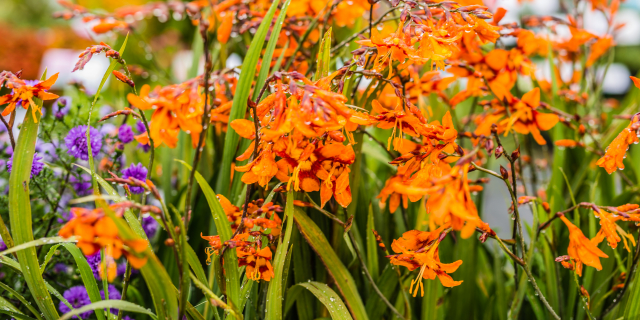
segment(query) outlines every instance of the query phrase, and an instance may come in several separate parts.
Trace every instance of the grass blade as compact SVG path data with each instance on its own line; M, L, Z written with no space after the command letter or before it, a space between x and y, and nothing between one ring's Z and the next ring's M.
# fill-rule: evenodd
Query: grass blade
M349 272L335 252L318 226L300 209L296 209L295 217L295 221L301 233L323 262L329 273L335 280L336 284L355 320L369 320L363 303L358 292L355 281Z
M270 73L270 63L272 59L273 55L280 33L284 19L291 0L285 0L282 6L281 10L273 27L270 38L267 44L266 50L262 58L262 65L258 77L256 81L257 88L263 85ZM255 101L257 98L260 90L254 90L252 98ZM274 68L274 71L278 70Z
M41 316L40 316L38 311L31 305L31 303L26 300L21 294L17 292L7 285L1 282L0 283L0 288L11 294L16 298L25 306L26 306L29 311L40 320L42 320Z
M9 180L9 211L10 223L14 242L17 247L26 243L33 241L32 216L29 184L38 131L39 122L35 123L32 114L32 107L29 106L22 124L13 156L13 166ZM43 280L35 247L31 246L16 252L20 265L25 267L23 273L27 284L40 310L46 319L58 319L58 313ZM43 104L42 99L32 98L37 106L41 108ZM42 77L42 79L46 78L46 70Z
M211 209L211 212L222 243L228 240L232 237L232 231L228 222L227 217L222 207L219 202L215 193L201 174L196 171L195 177ZM229 280L226 284L226 293L232 308L238 306L240 301L240 279L238 271L238 264L235 250L226 250L224 256L224 263L225 277ZM190 170L192 170L191 166L180 160L175 160L181 163Z
M347 310L343 302L337 294L329 287L325 283L315 282L310 282L298 284L298 286L301 286L307 289L317 297L326 307L328 309L332 319L337 320L351 320L353 319Z
M40 272L43 273L44 273L45 270L53 255L60 245L61 244L56 244L50 248L46 256L45 257L44 261L40 267Z
M331 40L331 36L332 28L330 27L323 37L320 45L320 49L318 53L317 62L318 70L314 75L313 80L316 81L323 77L329 75L330 62Z
M10 249L0 252L0 257L14 252L18 252L38 246L50 244L61 243L74 242L78 241L73 237L69 238L55 237L50 237L46 238L41 238L37 240L30 241L16 246ZM40 270L40 266L38 266L38 270Z
M158 319L155 314L144 308L131 302L119 300L106 300L94 303L93 303L74 310L70 312L63 315L59 320L65 320L70 319L74 316L76 316L88 311L109 308L109 309L114 308L120 309L125 311L139 313L149 315L153 320Z
M286 229L284 237L276 250L274 261L274 270L275 276L269 283L266 306L265 317L268 320L280 320L283 318L282 313L282 304L284 292L283 287L283 273L285 266L285 261L289 247L289 243L293 227L294 214L293 197L293 190L288 190L285 210L286 222Z
M87 261L85 257L78 247L69 243L65 243L61 245L63 245L71 254L75 261L88 294L90 299L92 303L102 301L102 298L92 270ZM103 312L97 312L96 315L99 320L104 320L105 318Z
M232 107L230 112L229 123L237 119L242 119L246 116L247 101L248 100L252 83L255 78L255 72L264 42L276 9L280 0L276 0L272 4L255 34L242 65L242 69L233 101ZM230 198L229 192L230 184L231 167L236 151L239 139L239 135L231 128L226 132L221 170L216 187L219 193L224 195Z

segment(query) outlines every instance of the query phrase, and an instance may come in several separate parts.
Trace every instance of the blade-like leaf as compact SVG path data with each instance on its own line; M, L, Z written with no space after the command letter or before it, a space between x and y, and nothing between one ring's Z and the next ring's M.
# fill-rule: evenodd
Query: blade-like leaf
M64 243L63 246L67 249L74 259L80 273L83 283L84 284L90 299L92 303L98 302L102 300L98 286L92 270L85 257L81 251L76 245L69 243ZM99 320L103 320L105 315L101 312L97 312L96 315Z
M23 315L23 314L11 311L0 309L0 313L6 314L16 319L27 320L36 320L36 319Z
M34 115L39 118L40 115L33 111L30 105L25 115L14 151L13 158L13 166L9 180L9 214L11 229L16 247L6 251L2 254L35 240L33 239L32 216L29 184L38 131L38 122L34 122ZM40 310L46 319L58 319L58 313L44 282L42 276L35 246L29 246L16 252L20 265L24 267L23 274L29 289ZM42 108L42 100L33 97L36 107ZM46 71L42 78L46 78Z
M243 119L246 113L247 103L252 85L252 83L255 78L255 72L258 61L261 54L263 44L272 21L275 11L279 4L279 0L275 0L266 14L257 30L242 64L242 69L234 97L229 119L229 123L237 119ZM237 149L239 138L238 133L230 127L226 133L221 170L216 188L219 193L229 197L229 193L231 172L231 166Z
M195 177L211 209L211 212L222 243L228 240L232 237L232 231L225 213L217 198L215 193L201 174L196 171ZM225 277L229 280L225 282L226 288L226 293L230 304L234 307L239 306L240 300L240 278L238 272L238 264L235 250L226 250L224 256L224 263ZM180 160L175 160L181 163L190 170L193 168L185 162Z
M127 301L119 300L105 300L99 302L93 303L74 310L70 312L63 315L59 320L63 320L70 319L74 316L76 316L88 311L95 310L115 308L130 312L140 313L148 315L153 319L158 319L155 314L144 308L136 304Z
M285 266L285 259L288 251L294 219L293 190L289 190L287 194L286 207L285 206L286 231L281 243L279 243L275 254L274 263L273 262L275 276L269 283L266 306L265 318L269 320L282 320L282 304L284 292L283 287L283 273Z
M330 27L326 33L325 33L321 42L320 47L317 58L317 71L314 75L313 81L316 81L323 77L329 75L330 62L331 40L331 36L332 28Z
M306 240L318 255L329 272L334 279L338 288L342 294L349 309L356 320L369 320L363 303L358 292L355 281L333 249L322 232L314 222L300 209L296 207L296 212L294 217L300 231Z
M5 291L11 294L21 302L25 306L26 306L29 311L40 320L42 320L42 318L39 313L21 294L17 292L7 285L1 282L0 283L0 288L1 288Z
M272 29L270 38L267 44L266 50L262 57L262 61L271 62L273 57L273 53L277 44L284 19L291 0L285 0L283 4L280 12L274 25ZM261 86L263 85L270 73L269 66L270 68L270 63L263 63L260 70L256 83L257 86L252 95L252 100L256 100L259 94Z
M49 237L47 238L41 238L37 240L33 240L16 246L10 249L0 252L0 256L6 255L10 253L22 251L26 249L33 248L39 246L50 244L64 243L73 242L77 242L74 236L70 238L54 237ZM41 268L38 266L38 270Z
M339 296L329 287L325 283L315 282L310 282L298 284L298 286L301 286L307 289L317 297L325 306L328 310L333 320L351 320L353 319L347 310L343 302Z
M40 268L40 272L43 274L48 264L53 256L60 245L61 244L56 244L50 248Z

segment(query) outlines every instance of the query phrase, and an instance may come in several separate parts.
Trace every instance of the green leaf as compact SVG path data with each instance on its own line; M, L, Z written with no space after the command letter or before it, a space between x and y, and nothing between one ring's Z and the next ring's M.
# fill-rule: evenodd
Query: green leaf
M44 261L40 267L40 272L43 273L44 273L48 264L53 256L53 255L60 245L61 244L56 244L50 248L46 256L45 257Z
M296 207L295 220L301 233L309 244L319 256L329 273L334 279L339 290L342 294L351 313L356 320L369 320L364 305L361 299L355 282L353 278L333 249L322 232L314 222L300 209Z
M87 261L84 255L81 251L76 245L69 243L64 243L63 246L67 249L74 259L80 273L83 283L84 284L90 299L92 303L98 302L102 300L98 286L92 270ZM105 320L103 312L97 312L96 315L99 320Z
M6 255L10 253L22 251L26 249L33 248L37 246L52 244L60 243L77 242L75 237L66 238L58 237L50 237L46 238L41 238L37 240L33 240L16 246L10 249L0 252L0 256ZM38 270L40 270L40 266L38 266Z
M20 274L24 274L23 273L22 269L19 263L12 259L4 256L0 256L0 263L3 263L2 264L10 267ZM52 294L65 304L71 309L73 309L73 307L56 289L51 286L48 282L44 281L44 284L49 293Z
M370 204L369 208L367 221L366 236L367 258L367 267L374 281L377 281L379 273L378 256L378 245L374 235L372 231L375 227L373 215L373 210Z
M1 296L0 297L0 310L4 310L22 314L23 313L12 304L11 303Z
M26 316L20 313L10 311L6 310L0 309L0 313L3 313L9 315L14 318L16 319L29 320L36 320L36 319Z
M216 194L199 172L196 171L194 175L211 209L211 212L222 243L228 240L232 237L232 231L225 213L217 198ZM240 301L240 279L238 271L238 265L235 250L226 250L224 256L224 264L225 276L229 281L225 282L226 292L230 304L234 307L238 306ZM182 164L190 170L192 170L191 166L181 160L175 160Z
M42 319L42 318L39 313L21 294L17 292L7 285L1 282L0 283L0 288L11 294L20 301L23 305L27 307L28 310L40 320Z
M292 241L295 245L292 253L294 277L295 283L301 283L312 279L312 270L308 267L311 260L310 249L308 245L303 240L299 230L293 230ZM300 320L314 320L314 314L315 302L313 296L308 292L300 287L292 286L287 292L286 301L292 299L296 299L297 318ZM300 294L291 291L295 288L303 290ZM285 304L285 316L286 314L287 307Z
M275 24L272 29L270 38L267 44L266 50L261 60L269 63L262 63L260 71L258 77L256 81L256 87L253 93L252 100L256 100L259 94L260 90L270 73L270 63L272 59L275 48L278 41L284 18L286 17L286 13L291 0L286 0L283 4L280 12L278 16Z
M116 308L121 310L149 315L153 319L158 319L155 314L148 310L140 306L133 303L127 301L117 300L105 300L99 302L93 303L74 310L70 312L63 315L59 320L65 320L70 319L74 316L79 315L85 312L95 310Z
M316 81L323 77L328 76L330 71L330 62L331 40L331 36L332 28L330 27L324 35L320 45L320 49L318 53L317 60L318 71L314 75L313 80Z
M325 306L328 310L330 314L332 319L337 320L349 320L353 319L347 310L343 302L339 296L329 287L325 283L315 282L310 282L298 284L298 286L301 286L307 289L317 297Z
M385 297L392 297L392 296L398 285L398 276L391 264L387 264L380 277L376 282L376 284ZM382 300L379 295L372 293L366 301L366 310L371 319L382 319L388 307ZM434 281L426 281L429 282L436 282ZM423 306L428 307L428 304Z
M9 180L9 217L15 247L0 254L6 254L13 249L17 254L18 260L23 268L23 274L28 287L44 317L49 320L58 319L58 313L44 282L42 276L35 246L28 246L16 252L15 248L28 243L34 240L33 233L31 204L29 184L38 131L38 125L32 115L33 107L29 106L20 130L13 156L13 166ZM36 105L41 108L43 104L41 99L33 98ZM46 77L46 71L42 78Z
M283 309L282 304L284 294L283 285L283 275L285 260L289 248L289 244L293 227L294 214L293 195L293 190L289 190L287 194L286 206L285 209L286 229L283 240L278 245L273 262L275 276L269 283L265 314L265 318L268 320L279 320L283 318L282 313Z
M246 112L247 104L253 80L255 79L255 71L267 33L280 0L275 0L266 14L257 30L242 64L242 69L233 101L228 124L237 119L244 119ZM230 127L226 134L223 154L222 165L216 189L219 193L229 197L229 193L231 169L231 165L235 156L239 139L239 135Z

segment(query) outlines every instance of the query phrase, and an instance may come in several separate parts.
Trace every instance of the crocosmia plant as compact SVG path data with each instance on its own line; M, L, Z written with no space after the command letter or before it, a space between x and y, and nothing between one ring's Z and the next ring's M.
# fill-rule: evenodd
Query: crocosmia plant
M350 0L170 0L166 1L78 0L37 1L3 0L0 28L0 319L54 320L77 319L113 320L328 319L345 320L640 319L640 146L640 82L632 72L640 72L639 1L627 0Z

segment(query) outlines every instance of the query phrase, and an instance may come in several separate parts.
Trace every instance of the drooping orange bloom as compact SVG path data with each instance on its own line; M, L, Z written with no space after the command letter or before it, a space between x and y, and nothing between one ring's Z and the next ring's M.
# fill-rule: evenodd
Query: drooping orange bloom
M616 224L616 221L627 220L622 216L613 214L601 209L597 211L594 210L594 213L598 219L601 226L600 230L592 241L597 244L606 238L610 247L614 249L616 248L618 243L623 240L626 249L630 252L630 247L628 246L627 239L629 239L635 247L635 239Z
M590 240L584 235L580 229L572 223L563 215L559 216L569 229L570 235L569 234L570 241L568 249L567 248L568 254L576 263L576 273L581 276L582 272L583 264L596 268L597 270L601 270L602 266L599 258L608 258L608 256L597 247L595 241Z
M8 106L5 107L1 114L2 116L6 116L15 110L16 106L18 105L27 110L30 105L34 122L38 123L36 112L40 113L42 115L41 109L37 106L33 100L34 96L44 101L58 98L58 95L47 92L58 78L58 72L46 80L38 82L34 85L27 85L25 81L6 71L3 71L0 75L0 88L4 84L7 88L12 89L12 92L3 96L0 96L0 106L8 103Z
M270 261L272 260L272 253L269 247L266 247L259 250L253 247L247 247L245 248L238 248L237 253L239 261L239 267L246 266L246 273L248 278L255 281L258 281L262 279L269 282L275 275Z
M403 207L406 209L408 208L408 196L404 194L400 193L396 191L395 187L404 180L403 175L395 175L387 180L384 187L380 190L380 194L376 197L380 199L380 207L384 209L387 199L389 199L389 212L394 213L402 202Z
M588 57L586 64L587 68L591 66L614 45L613 37L609 36L601 37L591 46L591 51Z
M202 130L201 120L204 112L204 95L201 89L202 76L189 80L181 84L158 87L151 92L149 85L145 85L141 88L139 96L129 93L127 97L129 102L134 106L142 110L147 110L151 109L155 110L151 118L150 125L150 132L149 137L153 140L156 147L165 144L171 148L175 148L177 144L179 131L182 130L191 135L193 147L197 147L199 135Z
M444 226L432 232L425 232L416 230L412 230L404 233L401 238L394 240L391 246L393 251L398 254L388 256L392 264L406 267L411 271L420 268L420 271L416 279L412 281L410 291L416 296L420 287L421 296L424 296L424 289L422 279L434 280L437 276L443 286L448 287L452 287L460 285L463 281L454 281L449 274L455 272L462 263L462 260L447 264L441 262L438 253L438 247L440 243L439 235L444 229ZM414 284L416 284L415 291L413 289Z
M105 255L117 259L124 255L134 268L139 269L146 263L147 257L139 255L146 250L148 246L148 241L142 239L126 240L121 238L115 223L111 218L105 215L104 211L100 208L93 210L75 207L71 209L72 218L59 230L59 235L64 238L75 236L78 240L77 245L83 252L87 256L93 255L101 249L105 249ZM109 210L116 209L118 205L112 205ZM116 215L120 216L119 210L116 210ZM108 276L113 280L111 271ZM125 246L129 248L125 250Z
M633 117L629 125L621 132L618 135L607 148L604 156L599 159L596 163L599 166L603 168L610 174L614 172L617 168L622 170L625 168L623 160L626 156L626 152L631 144L637 144L640 140L639 136L640 132L640 115L636 114Z

